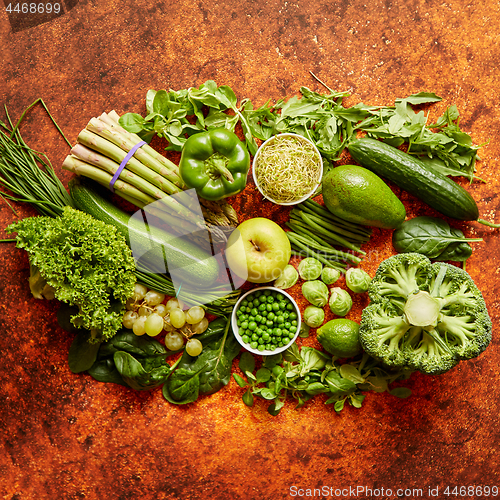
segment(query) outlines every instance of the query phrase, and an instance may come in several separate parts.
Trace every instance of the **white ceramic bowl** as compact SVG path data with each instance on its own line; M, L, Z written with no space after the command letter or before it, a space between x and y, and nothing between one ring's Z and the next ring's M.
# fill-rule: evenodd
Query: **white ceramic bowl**
M308 199L317 189L320 185L323 174L323 160L319 151L313 142L306 138L298 134L288 133L284 133L282 134L278 134L265 141L259 148L253 159L252 168L252 172L254 183L261 194L267 199L275 204L287 206L298 204ZM320 163L319 181L317 183L311 191L301 198L291 202L279 202L273 199L263 191L258 182L256 175L256 167L260 153L269 143L280 137L286 137L284 136L296 137L312 145L318 156Z
M251 290L242 295L236 304L232 312L231 323L232 329L237 340L246 350L254 354L264 356L277 354L283 352L294 343L300 333L301 323L301 315L299 307L293 298L286 292L278 288L269 286L267 287L258 287ZM251 348L249 344L244 343L239 333L239 328L237 324L238 318L236 314L243 300L258 290L262 291L267 290L277 291L288 298L291 302L297 315L297 329L294 337L290 339L289 343L282 347L278 347L274 350L267 350L259 351L261 350Z

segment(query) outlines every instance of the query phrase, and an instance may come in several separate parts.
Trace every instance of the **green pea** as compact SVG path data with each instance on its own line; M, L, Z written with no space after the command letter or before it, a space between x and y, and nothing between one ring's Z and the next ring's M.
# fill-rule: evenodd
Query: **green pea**
M253 333L251 336L251 340L254 341L258 341L259 337L256 333Z
M258 311L261 312L266 310L266 304L262 303L258 305ZM263 295L262 297L264 297Z
M249 325L248 321L243 321L241 324L241 328L243 329L247 329Z
M273 295L269 295L267 298L267 302L269 303L273 303L275 301L275 297Z
M254 319L256 321L254 322L261 323L263 318L260 314L257 314Z
M250 337L247 335L243 335L241 338L244 343L248 344L250 341Z
M273 311L278 311L280 309L280 305L279 302L274 302L272 305Z
M245 298L243 301L242 299L241 306L247 306L248 302Z
M297 319L297 313L293 312L291 314L290 312L289 318L293 320L296 319Z
M269 333L265 332L264 332L262 336L262 339L265 341L269 341L270 337Z
M250 347L253 349L257 349L258 343L255 341L254 341L250 343Z
M295 309L292 303L290 302L289 302L286 307L288 310L293 311Z
M252 331L257 329L257 323L254 321L250 321L248 325L248 329Z
M261 345L257 345L259 346L257 347L259 351L264 351L265 349L265 345L259 344Z
M297 327L295 326L291 326L289 329L290 332L292 333L296 333L297 329Z
M276 315L272 312L270 312L267 317L269 319L267 320L273 321L275 319Z

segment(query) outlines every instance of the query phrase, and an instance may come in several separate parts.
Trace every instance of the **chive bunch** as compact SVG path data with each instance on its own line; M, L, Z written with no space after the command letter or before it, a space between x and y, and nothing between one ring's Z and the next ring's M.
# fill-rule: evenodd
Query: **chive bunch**
M8 191L0 190L0 196L6 200L26 203L32 206L42 215L54 217L62 214L65 206L74 206L71 198L64 186L56 175L48 157L43 153L36 151L28 146L22 138L19 127L27 112L38 103L42 105L59 132L70 146L71 146L53 118L43 100L37 98L23 113L17 123L13 126L7 107L4 106L8 123L0 122L0 185Z

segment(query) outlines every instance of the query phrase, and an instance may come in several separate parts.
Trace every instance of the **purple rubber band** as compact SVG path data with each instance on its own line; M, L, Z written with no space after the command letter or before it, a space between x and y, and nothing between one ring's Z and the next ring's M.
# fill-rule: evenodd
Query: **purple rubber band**
M145 141L141 141L138 143L131 149L130 150L121 163L119 167L112 178L109 184L109 188L113 193L114 191L114 185L123 170L128 162L139 148L146 144L146 142Z

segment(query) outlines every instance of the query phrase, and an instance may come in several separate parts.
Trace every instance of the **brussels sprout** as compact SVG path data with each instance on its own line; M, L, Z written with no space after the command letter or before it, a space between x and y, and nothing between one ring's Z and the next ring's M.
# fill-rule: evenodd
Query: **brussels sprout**
M357 268L349 268L346 273L346 284L349 289L356 293L362 293L367 291L371 280L370 276L364 270Z
M306 308L303 314L303 319L305 324L310 327L315 328L320 327L323 323L325 318L325 314L323 309L312 305Z
M329 292L328 288L322 281L318 280L311 280L303 283L302 288L302 293L305 299L313 305L317 307L322 307L326 305L328 301Z
M274 286L281 289L287 289L295 285L298 280L299 276L298 272L291 264L286 265L281 274L274 282Z
M333 313L338 316L344 316L348 314L351 309L353 304L352 299L349 293L345 290L339 287L335 287L331 289L331 293L329 301L329 306L332 312Z
M323 266L321 262L316 259L311 257L303 258L298 267L298 272L301 278L305 280L316 280L321 274Z
M330 285L334 283L340 278L341 272L337 269L335 269L327 266L323 268L321 275L321 279L326 285Z

